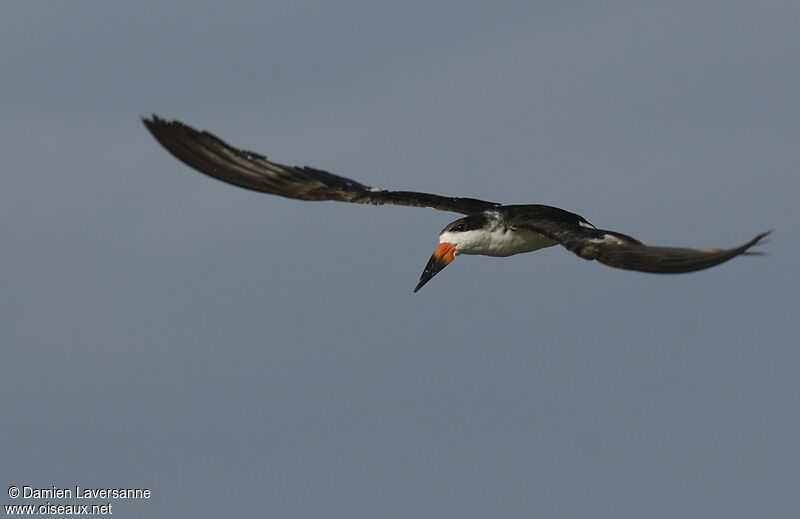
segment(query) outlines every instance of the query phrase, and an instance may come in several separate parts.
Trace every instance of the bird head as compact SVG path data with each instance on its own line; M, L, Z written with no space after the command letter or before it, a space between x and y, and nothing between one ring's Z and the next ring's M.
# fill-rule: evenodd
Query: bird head
M416 292L420 289L437 274L454 260L456 255L463 253L471 254L476 232L473 232L485 224L485 216L476 214L465 217L450 223L442 230L439 236L439 243L426 265L418 283L412 292Z

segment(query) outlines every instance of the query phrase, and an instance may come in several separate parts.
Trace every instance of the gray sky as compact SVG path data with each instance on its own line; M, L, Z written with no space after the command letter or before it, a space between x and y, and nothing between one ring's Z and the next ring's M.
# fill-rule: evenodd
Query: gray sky
M710 518L795 517L800 485L797 268L800 177L800 3L789 1L431 3L269 1L265 3L12 3L0 12L0 238L1 417L0 478L5 486L151 488L149 501L113 501L116 517L481 518L496 517ZM701 273L665 277L614 270L554 248L506 259L461 257L416 295L411 292L442 228L458 215L416 209L299 202L247 192L204 177L171 158L146 132L138 119L153 112L210 130L235 145L265 153L278 162L319 167L379 187L476 197L508 203L548 203L579 213L593 223L660 245L729 247L774 227L766 257L742 258ZM6 497L0 504L41 502Z

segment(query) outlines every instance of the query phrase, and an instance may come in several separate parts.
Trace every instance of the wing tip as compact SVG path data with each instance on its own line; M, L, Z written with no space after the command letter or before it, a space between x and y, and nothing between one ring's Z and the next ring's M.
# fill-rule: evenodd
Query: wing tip
M760 233L744 246L746 251L748 248L758 245L763 245L769 241L765 239L769 236L774 232L774 229L770 229L770 230Z
M140 117L142 122L148 130L155 136L159 133L166 131L177 126L186 126L178 121L170 121L161 117L154 113L150 117L144 116Z
M140 118L145 125L163 123L167 121L154 113L149 116L141 116Z
M741 255L750 256L766 256L768 253L761 251L750 251L749 249L756 246L766 244L769 240L765 239L769 236L774 232L774 228L769 230L761 233L745 244L738 248L742 251L738 253Z

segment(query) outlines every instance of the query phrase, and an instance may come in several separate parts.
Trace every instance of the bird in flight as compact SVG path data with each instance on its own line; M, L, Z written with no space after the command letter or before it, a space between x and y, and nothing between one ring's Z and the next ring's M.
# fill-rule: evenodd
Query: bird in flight
M470 198L449 197L426 193L377 189L347 178L309 167L294 167L275 163L260 154L235 148L208 132L197 130L179 121L168 121L154 115L143 120L146 127L164 148L187 165L209 176L243 188L300 200L319 201L327 200L376 205L395 205L430 208L467 215L450 223L439 233L439 242L414 289L415 293L459 255L466 254L506 257L559 244L585 260L595 260L615 268L655 273L684 273L712 267L740 255L758 255L763 253L748 251L770 233L762 233L740 246L729 249L701 249L649 246L625 234L597 228L577 214L547 205L507 205Z

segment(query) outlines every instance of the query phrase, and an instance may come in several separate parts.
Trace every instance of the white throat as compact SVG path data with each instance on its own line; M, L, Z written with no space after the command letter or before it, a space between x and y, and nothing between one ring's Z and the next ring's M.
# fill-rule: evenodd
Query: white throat
M456 243L455 255L467 254L503 257L528 252L555 245L556 242L534 232L519 230L511 230L501 225L497 225L490 228L484 228L460 232L453 232L447 231L440 234L439 239L440 243Z

